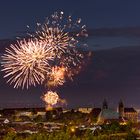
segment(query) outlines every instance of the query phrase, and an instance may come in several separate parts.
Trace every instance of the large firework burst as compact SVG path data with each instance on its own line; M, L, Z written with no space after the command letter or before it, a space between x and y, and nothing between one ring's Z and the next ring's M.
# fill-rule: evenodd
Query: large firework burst
M28 89L28 86L39 84L41 84L45 79L44 73L45 73L48 71L49 67L49 60L52 60L53 58L51 54L47 52L49 51L49 49L44 42L36 40L29 40L27 41L25 40L17 42L18 43L14 45L11 45L10 48L6 48L6 52L2 57L3 62L2 63L3 69L1 70L5 72L5 76L3 77L9 77L9 80L6 82L10 82L10 84L14 83L14 88L19 88L17 87L22 86L23 89L25 85Z
M55 12L55 13L50 16L51 17L46 18L46 22L42 25L41 24L37 24L38 26L38 28L35 34L30 36L37 38L38 40L43 40L50 49L50 51L53 55L54 54L57 64L58 63L62 60L61 57L65 55L65 59L67 56L68 58L70 60L66 62L69 63L69 61L72 61L74 62L73 56L80 61L81 55L77 50L78 46L84 46L84 48L86 44L82 41L81 41L83 38L88 36L86 28L86 26L81 23L81 19L80 18L75 20L73 20L71 16L66 16L65 17L63 12ZM73 55L70 54L73 53ZM77 63L76 61L75 63ZM66 64L68 65L70 64Z

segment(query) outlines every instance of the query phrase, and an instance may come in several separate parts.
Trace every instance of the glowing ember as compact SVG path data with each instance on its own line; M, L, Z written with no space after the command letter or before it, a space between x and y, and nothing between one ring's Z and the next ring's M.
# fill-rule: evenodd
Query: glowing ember
M48 87L54 87L59 85L63 85L65 81L66 68L62 66L63 67L54 66L56 67L52 67L51 71L48 75L48 79L47 83Z
M46 104L53 106L53 105L57 104L58 100L59 102L59 97L57 93L55 92L49 91L44 95L43 100L44 100Z

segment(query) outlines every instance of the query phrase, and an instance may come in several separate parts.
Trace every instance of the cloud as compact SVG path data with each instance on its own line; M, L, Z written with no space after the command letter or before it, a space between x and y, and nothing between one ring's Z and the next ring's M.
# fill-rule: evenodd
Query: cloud
M87 29L88 31L89 36L104 37L117 37L121 36L128 37L140 37L140 26L135 26L137 27L120 27L104 28L105 27L101 28L91 28ZM28 37L27 33L34 34L34 32L32 31L18 31L16 32L18 35L18 37L23 38L28 38L29 36Z
M104 28L92 29L88 29L89 36L105 37L116 37L120 36L133 37L131 36L136 37L140 37L140 27L121 27L119 28Z

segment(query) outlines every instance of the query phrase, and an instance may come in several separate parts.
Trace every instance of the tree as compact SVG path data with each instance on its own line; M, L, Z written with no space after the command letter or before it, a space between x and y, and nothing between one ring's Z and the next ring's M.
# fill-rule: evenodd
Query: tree
M37 115L34 119L35 122L43 122L44 120L42 116L41 115Z
M4 136L3 140L14 140L16 136L17 135L13 132L8 132L7 135Z

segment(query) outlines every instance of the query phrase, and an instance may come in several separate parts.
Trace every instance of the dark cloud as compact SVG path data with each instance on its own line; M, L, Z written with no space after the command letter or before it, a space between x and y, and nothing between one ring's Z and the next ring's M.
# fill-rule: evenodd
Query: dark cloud
M103 99L107 98L112 106L116 105L119 100L122 99L124 100L126 105L130 106L131 105L138 106L140 105L138 99L140 96L139 91L140 93L140 87L139 89L140 83L140 46L136 46L136 47L123 48L123 47L107 50L94 52L94 55L91 61L91 64L87 67L85 71L78 76L74 81L74 83L70 85L66 88L62 90L66 98L68 93L69 99L68 97L69 102L75 104L73 105L78 105L79 103L84 104L100 105ZM77 101L78 98L78 103Z
M116 37L120 36L135 37L140 37L140 27L121 27L119 28L105 28L91 29L88 30L90 36L105 37Z

